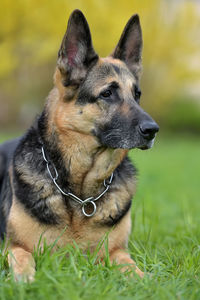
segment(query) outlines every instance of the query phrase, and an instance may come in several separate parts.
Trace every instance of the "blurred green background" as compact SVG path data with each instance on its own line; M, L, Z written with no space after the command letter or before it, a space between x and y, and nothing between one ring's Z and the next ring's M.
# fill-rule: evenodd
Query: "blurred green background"
M31 124L36 114L41 112L45 99L53 85L52 78L56 62L58 50L67 25L68 18L73 9L80 8L86 16L91 28L94 46L100 56L105 56L111 53L117 42L126 23L132 14L139 13L142 25L144 42L143 61L143 74L141 82L142 96L141 104L156 120L163 129L167 129L173 132L185 132L200 133L200 37L199 33L200 23L200 1L168 0L100 0L53 0L49 1L45 0L38 1L30 0L1 0L0 20L1 18L0 36L0 132L21 132Z

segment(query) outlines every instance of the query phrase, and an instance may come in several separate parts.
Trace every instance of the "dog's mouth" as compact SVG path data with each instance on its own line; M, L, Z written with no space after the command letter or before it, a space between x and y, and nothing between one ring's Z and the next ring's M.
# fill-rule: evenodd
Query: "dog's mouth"
M143 146L137 147L137 148L141 150L146 150L151 148L146 145Z
M143 150L147 150L152 148L154 144L155 138L155 137L147 143L137 147L138 149Z
M101 140L101 144L107 147L115 149L125 149L129 150L139 148L137 149L143 150L147 150L152 148L154 144L155 138L154 136L154 138L150 140L142 139L137 137L135 140L130 138L124 139L118 139L108 140L107 138L105 142L105 140Z

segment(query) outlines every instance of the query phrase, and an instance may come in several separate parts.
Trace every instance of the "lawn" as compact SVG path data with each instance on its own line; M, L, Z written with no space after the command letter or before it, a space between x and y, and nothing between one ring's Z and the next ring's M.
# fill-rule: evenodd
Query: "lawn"
M132 216L133 226L128 249L140 268L151 274L146 276L143 280L120 273L117 266L110 266L108 257L105 266L95 264L96 254L85 256L79 251L78 247L73 248L67 247L50 256L50 249L46 248L44 254L35 253L37 267L36 280L33 284L16 283L7 275L8 271L4 256L0 256L0 300L15 299L19 300L26 299L31 300L39 299L58 300L99 299L128 299L179 299L200 299L200 141L199 137L181 136L161 136L157 141L153 149L147 151L133 150L130 155L139 170L137 194L134 198L132 209Z

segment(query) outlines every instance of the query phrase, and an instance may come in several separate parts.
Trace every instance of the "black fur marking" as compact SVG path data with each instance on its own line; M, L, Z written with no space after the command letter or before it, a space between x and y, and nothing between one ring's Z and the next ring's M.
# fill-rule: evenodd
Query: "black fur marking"
M57 134L52 132L51 140L49 142L46 137L48 116L45 111L43 111L38 121L38 135L39 135L38 139L41 140L41 146L43 145L45 150L45 153L49 161L51 161L55 166L58 171L59 169L59 178L58 183L62 186L67 186L70 184L66 181L69 175L68 170L63 166L65 165L60 152L57 146L58 140ZM39 149L41 159L42 159L43 162L43 157L41 157L41 147ZM49 174L48 177L49 179Z
M140 86L134 85L133 84L132 92L135 100L139 105L141 95L142 93L139 87Z
M118 65L112 64L111 64L117 74L120 75L121 71L120 67L116 66Z
M130 199L123 208L124 209L119 209L117 213L113 216L109 215L109 219L105 222L105 225L109 226L113 226L118 224L121 220L128 212L131 207L132 201L131 199Z
M47 199L43 198L40 198L40 191L34 191L34 187L20 179L20 174L17 172L15 172L15 183L14 185L17 198L25 207L30 214L38 219L41 223L48 224L57 224L58 222L56 215L54 214L50 208L47 203L48 197Z
M110 89L114 90L112 89L118 89L119 87L119 83L116 81L112 81L111 84L110 82L106 88L104 88L105 90ZM101 94L103 92L102 90Z
M83 87L80 91L80 92L77 99L76 104L80 104L83 105L89 103L95 103L97 99L97 97L96 97L89 92L87 88L88 87Z
M5 144L0 145L0 235L2 239L6 231L6 222L12 202L12 190L10 181L9 174L8 175L9 168L12 163L13 154L20 140L20 138L18 138L13 140L3 143Z
M1 153L0 151L0 194L1 192L1 187L3 180L4 175L6 168L6 159L4 153Z
M18 200L22 203L32 216L36 217L40 222L47 224L56 224L57 220L55 215L47 204L47 199L41 197L42 190L40 191L35 190L35 186L30 184L22 179L22 175L27 169L31 173L40 175L41 174L45 176L46 165L43 159L41 152L41 146L42 144L37 131L33 126L27 133L18 146L15 152L14 158L14 162L13 181L15 194Z
M3 179L0 195L0 239L3 239L6 232L6 223L10 208L12 204L12 192L9 175L8 176L8 172L7 172L4 177L4 181Z
M97 128L97 130L96 134L102 144L109 147L114 148L134 148L136 128L138 122L137 118L133 118L127 117L123 115L119 112L114 115L111 120L110 120L101 128Z
M132 177L134 181L134 178L137 177L137 170L128 157L125 157L124 159L116 169L114 172L114 177L110 192L116 193L115 192L115 186L125 185L128 179L129 181ZM113 226L119 223L124 216L126 215L130 208L132 203L132 195L130 195L130 198L125 202L124 206L120 208L118 206L118 210L115 215L109 215L107 219L102 220L102 225L111 226Z
M116 169L115 172L115 178L116 182L120 184L120 183L125 182L129 179L137 176L138 172L138 171L134 165L132 164L131 160L127 157L124 158L124 159Z

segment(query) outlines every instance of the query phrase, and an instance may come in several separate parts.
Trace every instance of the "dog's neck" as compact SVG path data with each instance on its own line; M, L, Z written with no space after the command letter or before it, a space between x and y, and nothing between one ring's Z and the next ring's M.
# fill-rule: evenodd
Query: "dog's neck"
M88 197L97 193L100 188L102 188L103 182L105 179L109 178L114 171L123 159L127 153L127 150L117 149L111 149L103 147L100 147L93 137L69 130L64 134L59 135L58 140L58 148L62 156L66 169L68 169L68 180L74 192L80 196L84 197Z

